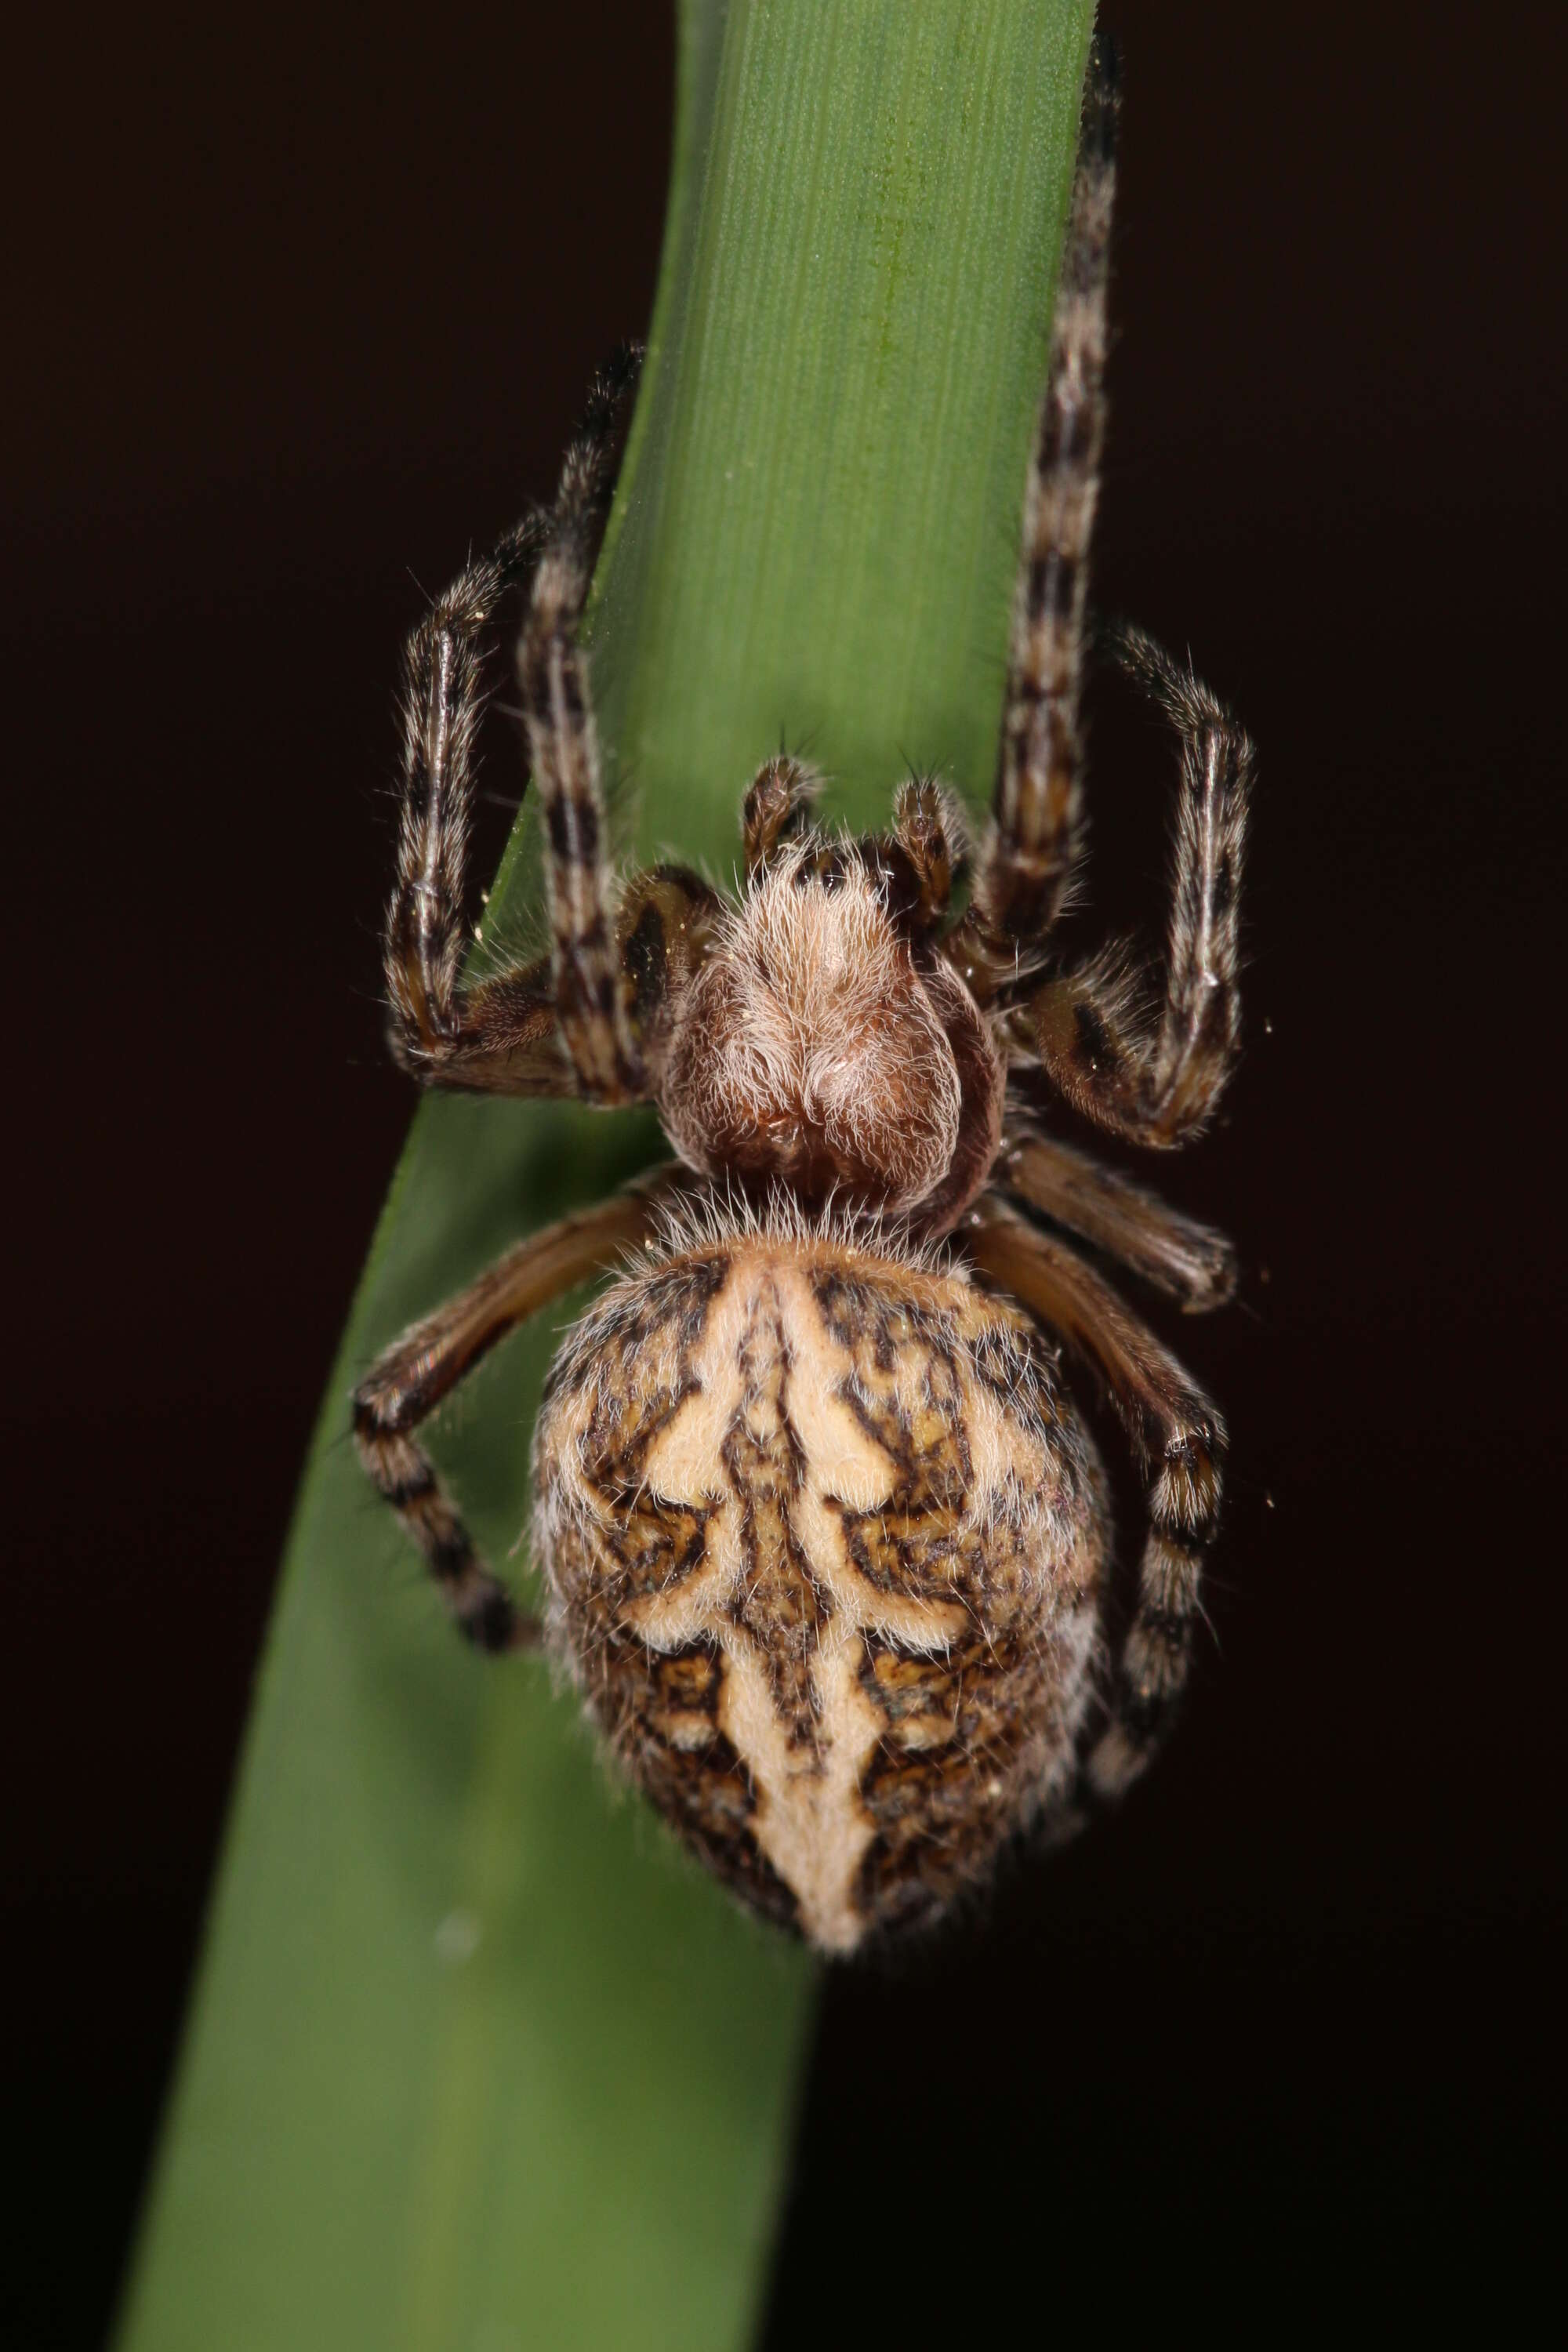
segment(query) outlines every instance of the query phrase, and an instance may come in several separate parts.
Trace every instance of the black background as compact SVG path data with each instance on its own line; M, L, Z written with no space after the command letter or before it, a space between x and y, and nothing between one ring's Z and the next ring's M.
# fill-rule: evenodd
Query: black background
M879 1978L833 1979L777 2270L771 2347L834 2340L840 2326L978 2331L1020 2294L1044 2336L1076 2281L1100 2325L1167 2313L1399 2310L1521 2284L1544 2216L1558 1911L1563 1574L1555 1339L1565 1290L1556 1125L1563 774L1562 62L1547 14L1120 2L1128 87L1100 600L1191 647L1263 747L1249 908L1248 1056L1219 1130L1167 1188L1238 1234L1250 1269L1245 1307L1175 1336L1232 1415L1235 1476L1193 1706L1161 1771L1092 1841L1001 1888L985 1924ZM380 1050L374 930L388 868L395 651L421 598L547 484L591 366L648 314L661 223L673 50L664 11L578 3L559 18L521 1L500 26L383 9L362 34L276 16L256 32L93 26L14 58L4 413L6 915L12 980L7 1526L4 1629L11 2109L36 2200L5 2273L18 2343L92 2345L110 2310L161 2101L298 1464L410 1101ZM1163 856L1158 745L1112 709L1096 717L1095 920L1157 911Z

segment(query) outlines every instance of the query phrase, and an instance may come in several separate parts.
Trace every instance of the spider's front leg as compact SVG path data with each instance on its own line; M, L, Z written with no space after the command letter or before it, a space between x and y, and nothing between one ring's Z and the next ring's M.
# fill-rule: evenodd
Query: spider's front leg
M404 672L404 784L396 877L384 926L384 956L394 1053L400 1065L423 1084L506 1094L560 1095L572 1091L570 1073L561 1053L549 964L515 967L469 985L460 977L468 942L464 887L475 785L475 748L484 704L484 660L499 608L530 576L545 533L542 519L531 516L510 533L492 553L470 564L437 600L406 642Z
M1188 1674L1193 1619L1198 1609L1203 1562L1216 1528L1226 1444L1225 1424L1215 1407L1106 1282L1068 1246L1038 1231L992 1195L983 1201L966 1241L972 1260L1093 1367L1103 1381L1147 1483L1150 1529L1141 1564L1138 1601L1117 1663L1109 1721L1084 1760L1080 1775L1084 1797L1108 1801L1119 1796L1149 1765L1169 1728Z
M598 760L584 657L574 640L612 486L611 456L616 418L636 379L639 354L628 351L594 383L581 430L568 450L553 507L529 517L447 589L408 640L405 669L405 781L397 876L385 929L384 962L396 1057L422 1083L485 1092L624 1101L642 1092L642 1066L629 977L612 925L610 873L599 797ZM532 581L520 656L531 747L549 847L552 955L466 983L461 975L468 940L464 899L487 651L504 600Z
M477 1362L524 1319L648 1238L678 1179L668 1167L601 1204L547 1227L510 1250L454 1299L409 1329L381 1356L353 1393L353 1428L363 1467L420 1549L457 1626L474 1645L491 1654L538 1644L539 1621L518 1611L511 1594L483 1564L426 1452L413 1434Z
M1180 740L1181 774L1166 977L1157 1024L1146 1019L1136 959L1124 945L1115 945L1079 970L1049 982L1007 1017L1007 1040L1016 1052L1037 1060L1051 1085L1083 1116L1137 1145L1169 1149L1188 1142L1207 1122L1231 1074L1239 1039L1239 898L1255 753L1247 733L1210 689L1137 630L1121 629L1110 640L1118 658L1173 722Z
M1087 579L1103 439L1108 260L1114 194L1118 89L1114 47L1104 34L1093 37L1076 172L1058 278L1046 390L1039 413L1026 492L1021 561L1015 597L1002 737L990 823L980 848L972 908L949 941L948 956L983 1002L1005 985L1059 913L1077 861L1081 828L1079 705Z
M567 453L542 553L534 575L518 658L534 783L541 796L545 834L555 1003L563 1036L584 1096L602 1103L630 1102L646 1095L647 1076L629 986L623 972L612 924L613 877L605 827L597 735L589 691L586 656L577 639L612 484L609 464L611 430L621 401L635 381L641 355L628 352L594 385L584 429Z

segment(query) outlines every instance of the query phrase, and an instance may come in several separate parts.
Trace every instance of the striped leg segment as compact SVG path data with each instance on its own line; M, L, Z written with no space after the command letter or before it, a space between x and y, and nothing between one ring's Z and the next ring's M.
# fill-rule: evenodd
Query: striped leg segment
M628 350L595 381L581 430L568 450L533 582L517 658L535 785L542 801L545 833L555 1004L565 1045L584 1095L605 1104L638 1099L646 1091L646 1076L631 1000L616 947L611 920L612 875L605 826L597 735L589 693L587 658L576 639L613 485L612 450L615 424L640 366L640 353Z
M1187 1313L1206 1313L1225 1305L1234 1294L1237 1278L1236 1254L1228 1239L1217 1231L1178 1212L1125 1177L1054 1139L1036 1133L1006 1145L993 1171L993 1182L1128 1267L1149 1284L1177 1300Z
M1099 33L1091 47L1079 156L1057 294L1047 386L1038 418L1026 494L1021 564L1016 593L1003 730L992 817L983 844L964 945L981 980L991 970L994 986L1011 969L1016 950L1036 940L1058 913L1070 879L1080 835L1079 689L1087 574L1103 436L1107 266L1114 190L1114 152L1118 97L1113 48Z
M405 773L397 875L384 930L384 961L395 1057L423 1084L488 1092L624 1101L641 1090L632 984L609 929L607 866L602 850L597 754L583 658L572 635L584 601L610 489L613 425L637 372L638 354L628 351L595 381L552 508L531 515L454 582L407 640L404 677ZM465 901L479 730L486 701L485 662L505 600L532 583L521 655L535 772L545 805L554 944L551 956L466 983L460 975L468 944Z
M422 1553L458 1628L479 1648L497 1654L538 1643L538 1621L519 1612L510 1592L479 1559L461 1517L442 1486L430 1457L413 1434L475 1364L521 1321L565 1291L616 1262L625 1250L647 1240L669 1188L668 1171L659 1171L643 1185L542 1230L505 1255L467 1290L405 1333L378 1360L353 1394L353 1427L361 1460L374 1484L394 1508Z
M1115 1291L1068 1245L1043 1234L993 1198L984 1202L968 1243L972 1259L1092 1366L1103 1380L1148 1485L1150 1528L1141 1565L1138 1600L1117 1664L1109 1720L1082 1762L1082 1796L1104 1801L1116 1798L1146 1769L1169 1728L1187 1675L1203 1563L1217 1523L1226 1433L1220 1415L1179 1364L1129 1310Z
M1007 1017L1010 1041L1017 1051L1037 1057L1048 1082L1082 1115L1130 1141L1155 1149L1182 1146L1205 1126L1232 1072L1239 1041L1239 896L1255 754L1246 732L1211 691L1139 631L1121 630L1111 640L1117 656L1175 725L1180 743L1180 785L1163 1006L1151 1019L1135 958L1125 945L1115 946L1081 969L1048 984Z
M384 929L384 964L391 1013L391 1048L401 1066L424 1084L510 1094L559 1095L573 1092L572 1073L561 1051L549 966L514 967L469 986L460 977L466 949L465 888L475 784L475 749L485 700L484 662L499 609L530 577L544 536L538 518L527 519L447 589L406 642L403 684L404 786L396 877Z

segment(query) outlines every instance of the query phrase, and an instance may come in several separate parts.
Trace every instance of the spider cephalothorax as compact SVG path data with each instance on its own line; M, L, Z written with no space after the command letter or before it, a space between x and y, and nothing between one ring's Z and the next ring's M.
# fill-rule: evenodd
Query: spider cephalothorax
M913 862L900 840L842 844L810 835L754 866L743 900L725 915L708 958L679 996L654 1093L668 1134L686 1164L705 1176L728 1175L747 1188L782 1182L805 1203L831 1199L908 1217L921 1232L946 1231L978 1190L1000 1140L1005 1065L967 987L931 947L931 910L924 897L894 893L899 863L915 878ZM917 785L900 800L900 830L910 830L936 795ZM812 780L795 771L803 796Z
M355 1429L367 1469L419 1544L461 1630L491 1652L550 1643L623 1765L698 1853L751 1903L832 1951L939 1911L1025 1826L1060 1835L1132 1781L1159 1744L1184 1681L1203 1559L1216 1522L1225 1432L1215 1410L1082 1251L1112 1257L1194 1311L1222 1304L1235 1283L1228 1244L1047 1130L1054 1101L1134 1145L1171 1149L1202 1129L1228 1076L1237 1041L1237 923L1251 746L1209 690L1134 630L1106 640L1178 731L1182 787L1167 969L1154 1003L1124 949L1064 966L1049 945L1081 845L1079 709L1086 568L1097 483L1115 96L1107 51L1096 41L1045 397L1029 475L1001 747L990 822L971 862L959 808L930 780L902 788L887 835L841 840L812 825L816 776L786 754L764 762L744 800L745 883L732 900L673 865L616 882L605 859L595 724L577 627L608 488L608 438L635 358L599 382L555 500L450 588L409 643L405 821L385 947L395 1050L416 1076L438 1086L656 1105L677 1158L625 1193L531 1238L385 1353L355 1392ZM623 1268L560 1351L536 1431L534 1529L546 1606L530 1618L483 1565L413 1432L479 1356L545 1301L620 1260ZM462 897L483 640L505 593L528 585L519 676L549 850L551 955L465 982ZM1146 1482L1150 1525L1120 1654L1106 1655L1109 1514L1099 1457L1059 1376L1057 1340L1091 1366L1115 1405Z

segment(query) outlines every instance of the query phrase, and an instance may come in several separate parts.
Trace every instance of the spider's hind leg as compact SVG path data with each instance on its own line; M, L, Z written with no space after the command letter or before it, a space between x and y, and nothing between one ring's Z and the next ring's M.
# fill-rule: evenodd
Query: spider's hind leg
M626 1249L647 1239L657 1223L657 1203L668 1191L668 1171L658 1171L637 1187L542 1231L508 1252L462 1293L408 1330L383 1353L353 1393L353 1430L363 1465L420 1550L458 1630L479 1648L494 1654L538 1644L538 1620L519 1611L511 1595L479 1557L460 1516L441 1484L433 1462L413 1434L477 1362L521 1322L552 1299L615 1263Z
M1226 1440L1224 1422L1213 1404L1107 1283L1068 1245L1038 1231L993 1197L984 1202L968 1244L973 1259L1098 1371L1101 1377L1147 1483L1150 1528L1141 1563L1137 1602L1116 1664L1108 1719L1080 1766L1079 1798L1084 1802L1114 1801L1146 1769L1171 1727L1187 1676L1204 1560L1216 1530Z

